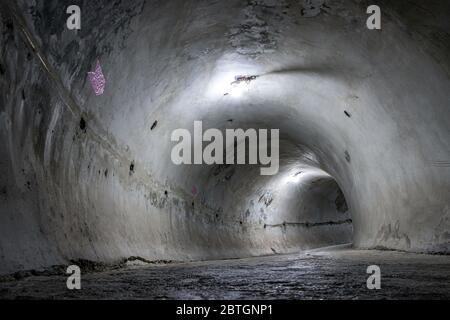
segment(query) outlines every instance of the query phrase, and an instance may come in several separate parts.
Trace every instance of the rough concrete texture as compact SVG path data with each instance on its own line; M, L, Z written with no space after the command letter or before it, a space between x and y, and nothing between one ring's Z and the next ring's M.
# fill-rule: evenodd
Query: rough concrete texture
M16 281L0 282L0 297L5 299L169 299L332 299L449 299L450 287L448 280L450 273L450 256L433 256L373 250L350 250L344 247L295 254L248 258L236 260L226 260L152 266L148 265L136 265L118 269L86 274L82 277L82 291L67 291L64 273L48 276L32 276ZM376 264L381 268L381 290L368 290L366 284L367 276L367 266Z
M383 10L382 31L370 31L365 28L367 1L347 0L325 1L315 13L296 0L154 1L0 0L0 273L6 274L27 269L38 269L79 259L113 263L134 255L150 260L187 260L233 258L285 252L353 241L355 248L386 248L417 252L450 252L450 114L449 3L440 1L377 1ZM194 120L203 120L203 128L280 128L281 168L276 176L261 176L256 166L174 165L170 159L172 130L179 128L192 129ZM106 78L105 94L96 97L86 75L94 69L98 58ZM239 97L227 93L236 74L260 74ZM73 3L82 7L82 24L80 32L66 29L66 8Z

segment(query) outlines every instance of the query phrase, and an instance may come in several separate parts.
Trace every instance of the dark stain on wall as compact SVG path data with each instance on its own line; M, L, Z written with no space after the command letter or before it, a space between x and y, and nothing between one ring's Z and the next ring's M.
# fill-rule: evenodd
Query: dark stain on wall
M338 212L344 213L348 211L348 206L342 190L338 189L338 194L335 201L336 208Z
M225 178L226 181L228 181L232 178L235 173L235 169L234 167L226 173L224 178Z
M348 163L352 162L351 161L351 158L349 153L346 149L345 154L345 158Z
M216 176L217 176L227 169L230 165L228 164L222 164L215 166L215 167L213 171L213 175Z
M268 191L266 191L266 192L262 194L258 201L261 202L263 202L266 206L267 208L272 203L273 199L273 195Z
M277 43L276 36L277 30L267 22L271 18L275 18L279 20L283 19L278 12L284 10L278 5L267 5L261 2L255 1L248 1L246 6L243 11L245 19L240 25L233 26L227 36L232 47L240 54L255 57L260 54L268 52L277 48Z
M8 188L4 187L0 190L0 196L4 198L5 200L7 197L7 189Z
M79 126L82 131L85 132L86 132L86 122L84 118L82 117L80 120Z

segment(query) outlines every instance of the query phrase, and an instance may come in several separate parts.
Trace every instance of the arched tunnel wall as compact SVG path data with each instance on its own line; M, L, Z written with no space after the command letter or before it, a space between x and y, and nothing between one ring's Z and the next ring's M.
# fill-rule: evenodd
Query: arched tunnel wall
M450 180L449 47L448 4L429 0L426 9L413 9L404 1L379 1L384 13L382 31L367 31L364 1L328 1L321 14L314 17L303 17L299 1L83 1L2 1L0 15L0 125L0 273L42 267L78 259L111 262L134 255L150 259L188 260L237 257L285 252L353 240L355 248L384 248L421 252L449 252L450 208L449 200ZM274 176L260 176L258 167L238 166L175 165L170 161L172 131L179 128L192 129L194 120L202 120L204 128L280 128L280 172ZM99 60L107 81L104 95L95 96L86 77ZM229 94L229 84L236 74L260 74L239 97ZM82 27L78 32L66 29L66 7L77 3L82 9ZM303 169L310 176L294 184L291 177ZM333 206L343 191L348 211ZM424 20L417 24L417 14Z

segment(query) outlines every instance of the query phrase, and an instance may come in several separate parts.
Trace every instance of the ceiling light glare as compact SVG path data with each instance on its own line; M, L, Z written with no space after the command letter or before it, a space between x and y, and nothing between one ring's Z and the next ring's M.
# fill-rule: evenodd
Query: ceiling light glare
M286 183L298 183L302 180L303 176L303 172L301 171L299 171L289 175L286 179Z
M237 98L241 97L246 90L246 84L232 84L230 88L229 93L231 97Z

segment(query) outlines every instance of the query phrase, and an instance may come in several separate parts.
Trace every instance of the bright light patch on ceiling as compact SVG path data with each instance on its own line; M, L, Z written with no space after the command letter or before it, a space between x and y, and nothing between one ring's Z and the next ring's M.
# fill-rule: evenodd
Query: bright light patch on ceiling
M321 177L331 177L330 175L321 169L316 167L306 166L302 166L304 167L293 169L295 170L290 170L282 179L285 184L296 184L305 183L314 179Z
M303 172L300 171L293 174L291 174L287 177L286 178L286 183L299 183L303 177L302 178Z
M247 67L243 67L239 70L233 69L235 71L226 71L218 72L211 80L208 87L207 94L210 98L224 97L228 97L239 98L249 91L251 85L250 81L236 81L236 77L242 74L247 75L251 75L256 74L248 71L255 71Z
M248 91L247 84L243 83L239 83L241 84L237 84L229 85L229 89L228 92L231 97L237 98L241 97L244 93L246 91Z

